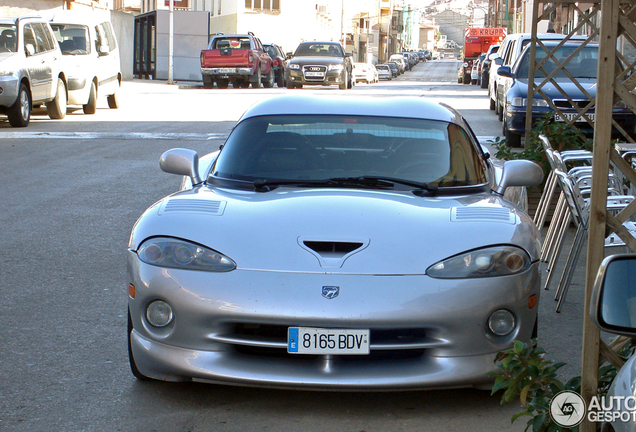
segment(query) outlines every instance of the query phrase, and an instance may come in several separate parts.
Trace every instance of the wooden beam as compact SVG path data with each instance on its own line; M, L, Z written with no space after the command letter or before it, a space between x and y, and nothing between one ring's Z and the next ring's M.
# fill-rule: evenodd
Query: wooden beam
M617 354L615 350L608 346L604 341L600 340L600 354L604 359L618 370L624 365L624 360ZM601 363L600 358L598 363Z
M581 382L582 397L588 406L592 397L597 395L600 342L600 332L589 316L592 291L597 272L604 257L604 246L606 226L606 207L610 154L616 56L615 48L617 40L619 15L619 0L601 0L601 34L599 47L598 82L596 105L596 125L594 133L593 172L589 217L585 299L583 323L583 336ZM595 432L597 426L585 418L580 427L580 432Z

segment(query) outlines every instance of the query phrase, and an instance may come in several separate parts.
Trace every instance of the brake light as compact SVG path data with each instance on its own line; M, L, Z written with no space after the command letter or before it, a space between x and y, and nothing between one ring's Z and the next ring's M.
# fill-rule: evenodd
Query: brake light
M253 53L250 51L248 54L248 64L251 68L252 67L254 62Z
M200 55L200 59L201 67L204 67L205 66L204 61L204 55L203 51Z
M279 60L278 58L274 60L273 63L274 66L280 66L281 63L280 58Z

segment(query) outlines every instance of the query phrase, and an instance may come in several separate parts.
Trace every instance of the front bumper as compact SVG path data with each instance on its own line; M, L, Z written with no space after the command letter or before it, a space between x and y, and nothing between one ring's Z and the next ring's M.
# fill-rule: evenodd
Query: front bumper
M387 276L299 273L237 270L227 273L190 272L157 268L139 262L134 253L129 252L129 281L136 286L136 298L129 298L129 308L134 329L131 335L131 346L137 368L143 375L160 380L181 381L199 380L229 384L302 389L384 390L465 387L486 385L492 380L486 374L494 369L494 354L509 347L515 339L530 340L538 308L528 309L528 300L531 295L539 296L540 277L536 263L525 273L511 277L476 280L435 280L423 275L411 276ZM289 326L360 329L371 329L371 353L366 356L314 356L288 354L286 335ZM145 319L145 310L151 302L158 299L168 302L174 311L175 320L165 328L154 328ZM508 336L496 337L486 330L489 315L497 309L508 309L515 316L516 326ZM329 301L321 296L322 286L339 286L341 295Z
M518 107L508 106L505 111L505 118L506 126L509 131L514 133L521 134L525 134L526 112L526 107ZM636 115L630 112L613 112L613 120L625 131L631 135L636 134ZM578 121L573 124L585 134L593 134L594 128L586 121ZM555 113L550 109L546 109L539 111L533 111L532 116L532 123L534 124L545 117L546 113ZM619 136L620 132L613 126L612 131L612 136ZM564 115L574 114L574 110L563 110Z
M8 75L6 76L0 76L0 107L6 108L10 107L14 104L17 99L18 95L19 81L18 77L14 75Z
M346 83L346 73L344 70L328 71L324 72L324 76L318 77L310 77L301 69L287 69L287 81L299 85L340 85Z

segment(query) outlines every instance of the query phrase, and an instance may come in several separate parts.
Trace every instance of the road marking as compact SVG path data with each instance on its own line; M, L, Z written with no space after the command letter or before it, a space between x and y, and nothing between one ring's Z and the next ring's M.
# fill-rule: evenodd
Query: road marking
M228 134L216 133L156 133L134 132L8 132L6 133L0 132L0 139L65 139L69 140L74 139L80 140L93 139L109 139L132 140L177 140L196 141L215 140L227 138Z

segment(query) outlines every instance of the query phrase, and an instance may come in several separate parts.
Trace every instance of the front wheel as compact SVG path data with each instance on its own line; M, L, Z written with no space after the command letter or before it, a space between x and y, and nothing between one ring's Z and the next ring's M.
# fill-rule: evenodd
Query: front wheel
M46 103L47 113L51 119L62 119L65 117L67 108L67 101L66 86L64 82L61 78L57 78L57 89L55 97L53 100Z
M131 333L133 328L132 320L130 314L130 310L128 310L128 323L127 330L128 350L128 354L130 367L133 374L137 379L144 381L150 379L150 378L142 374L138 369L136 365L132 351L131 342Z
M89 93L89 98L87 102L87 104L83 105L83 112L86 114L95 114L97 106L97 93L95 85L95 83L91 81L91 85Z
M508 129L506 120L504 118L503 132L504 136L506 139L506 145L509 147L517 148L521 147L521 134L513 132Z
M29 125L31 110L31 103L30 94L26 84L22 83L21 82L19 90L18 97L13 105L9 107L7 114L9 122L12 127L25 127Z
M264 87L266 88L270 88L274 87L275 81L275 75L274 71L272 67L270 67L270 69L268 73L263 82Z

